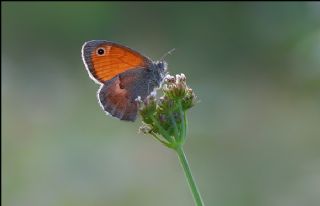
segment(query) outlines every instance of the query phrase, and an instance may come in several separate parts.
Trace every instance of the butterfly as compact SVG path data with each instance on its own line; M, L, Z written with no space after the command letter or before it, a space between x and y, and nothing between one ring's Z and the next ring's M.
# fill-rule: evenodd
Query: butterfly
M136 100L138 98L145 100L147 96L151 94L154 90L160 87L163 81L167 68L167 63L161 59L160 61L154 61L138 52L128 47L114 42L103 40L90 40L92 41L85 42L82 47L82 59L90 78L94 80L96 83L101 85L97 93L98 100L103 110L108 114L121 120L130 121L135 121L137 117L138 107Z

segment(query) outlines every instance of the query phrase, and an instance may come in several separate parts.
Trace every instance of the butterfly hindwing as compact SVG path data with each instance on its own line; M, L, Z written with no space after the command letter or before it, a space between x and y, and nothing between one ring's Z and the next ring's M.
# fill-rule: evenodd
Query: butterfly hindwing
M113 116L118 118L122 120L133 121L136 119L137 113L137 105L136 100L139 95L141 99L145 99L155 88L159 86L158 82L154 81L154 74L152 70L142 68L138 68L140 69L129 70L125 72L118 75L104 84L99 91L98 96L101 106L105 111Z

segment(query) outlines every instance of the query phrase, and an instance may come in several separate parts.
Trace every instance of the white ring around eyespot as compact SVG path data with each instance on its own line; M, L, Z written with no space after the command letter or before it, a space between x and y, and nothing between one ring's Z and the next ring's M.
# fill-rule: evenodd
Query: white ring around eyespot
M96 55L99 56L105 56L106 54L107 53L105 48L104 47L100 47L96 49ZM99 54L98 52L101 48L104 52L103 54Z

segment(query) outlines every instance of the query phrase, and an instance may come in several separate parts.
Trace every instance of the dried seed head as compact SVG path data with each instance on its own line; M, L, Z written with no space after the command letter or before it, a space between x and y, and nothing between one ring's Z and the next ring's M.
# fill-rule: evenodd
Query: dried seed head
M175 77L168 74L167 74L165 78L165 82L170 83L174 83L175 81Z
M184 82L186 81L186 76L182 73L181 72L180 77L181 81L185 81Z
M144 125L140 126L139 131L140 132L144 134L149 134L152 130L152 129L149 125L143 124Z

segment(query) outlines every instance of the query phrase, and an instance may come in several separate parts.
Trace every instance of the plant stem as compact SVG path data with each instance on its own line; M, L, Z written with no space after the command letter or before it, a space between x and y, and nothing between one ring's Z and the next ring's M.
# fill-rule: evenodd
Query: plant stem
M181 135L179 133L178 129L177 124L171 112L169 115L172 125L173 123L174 129L175 137L180 137Z
M188 162L183 149L181 146L180 146L175 149L177 153L181 164L184 170L186 178L187 178L191 192L192 192L196 206L204 206L203 200L202 199L198 188L197 187L191 172Z
M186 112L182 110L182 108L181 101L178 102L179 108L180 116L182 123L181 122L181 127L182 131L180 135L180 138L179 138L182 143L185 141L187 129L187 123Z

